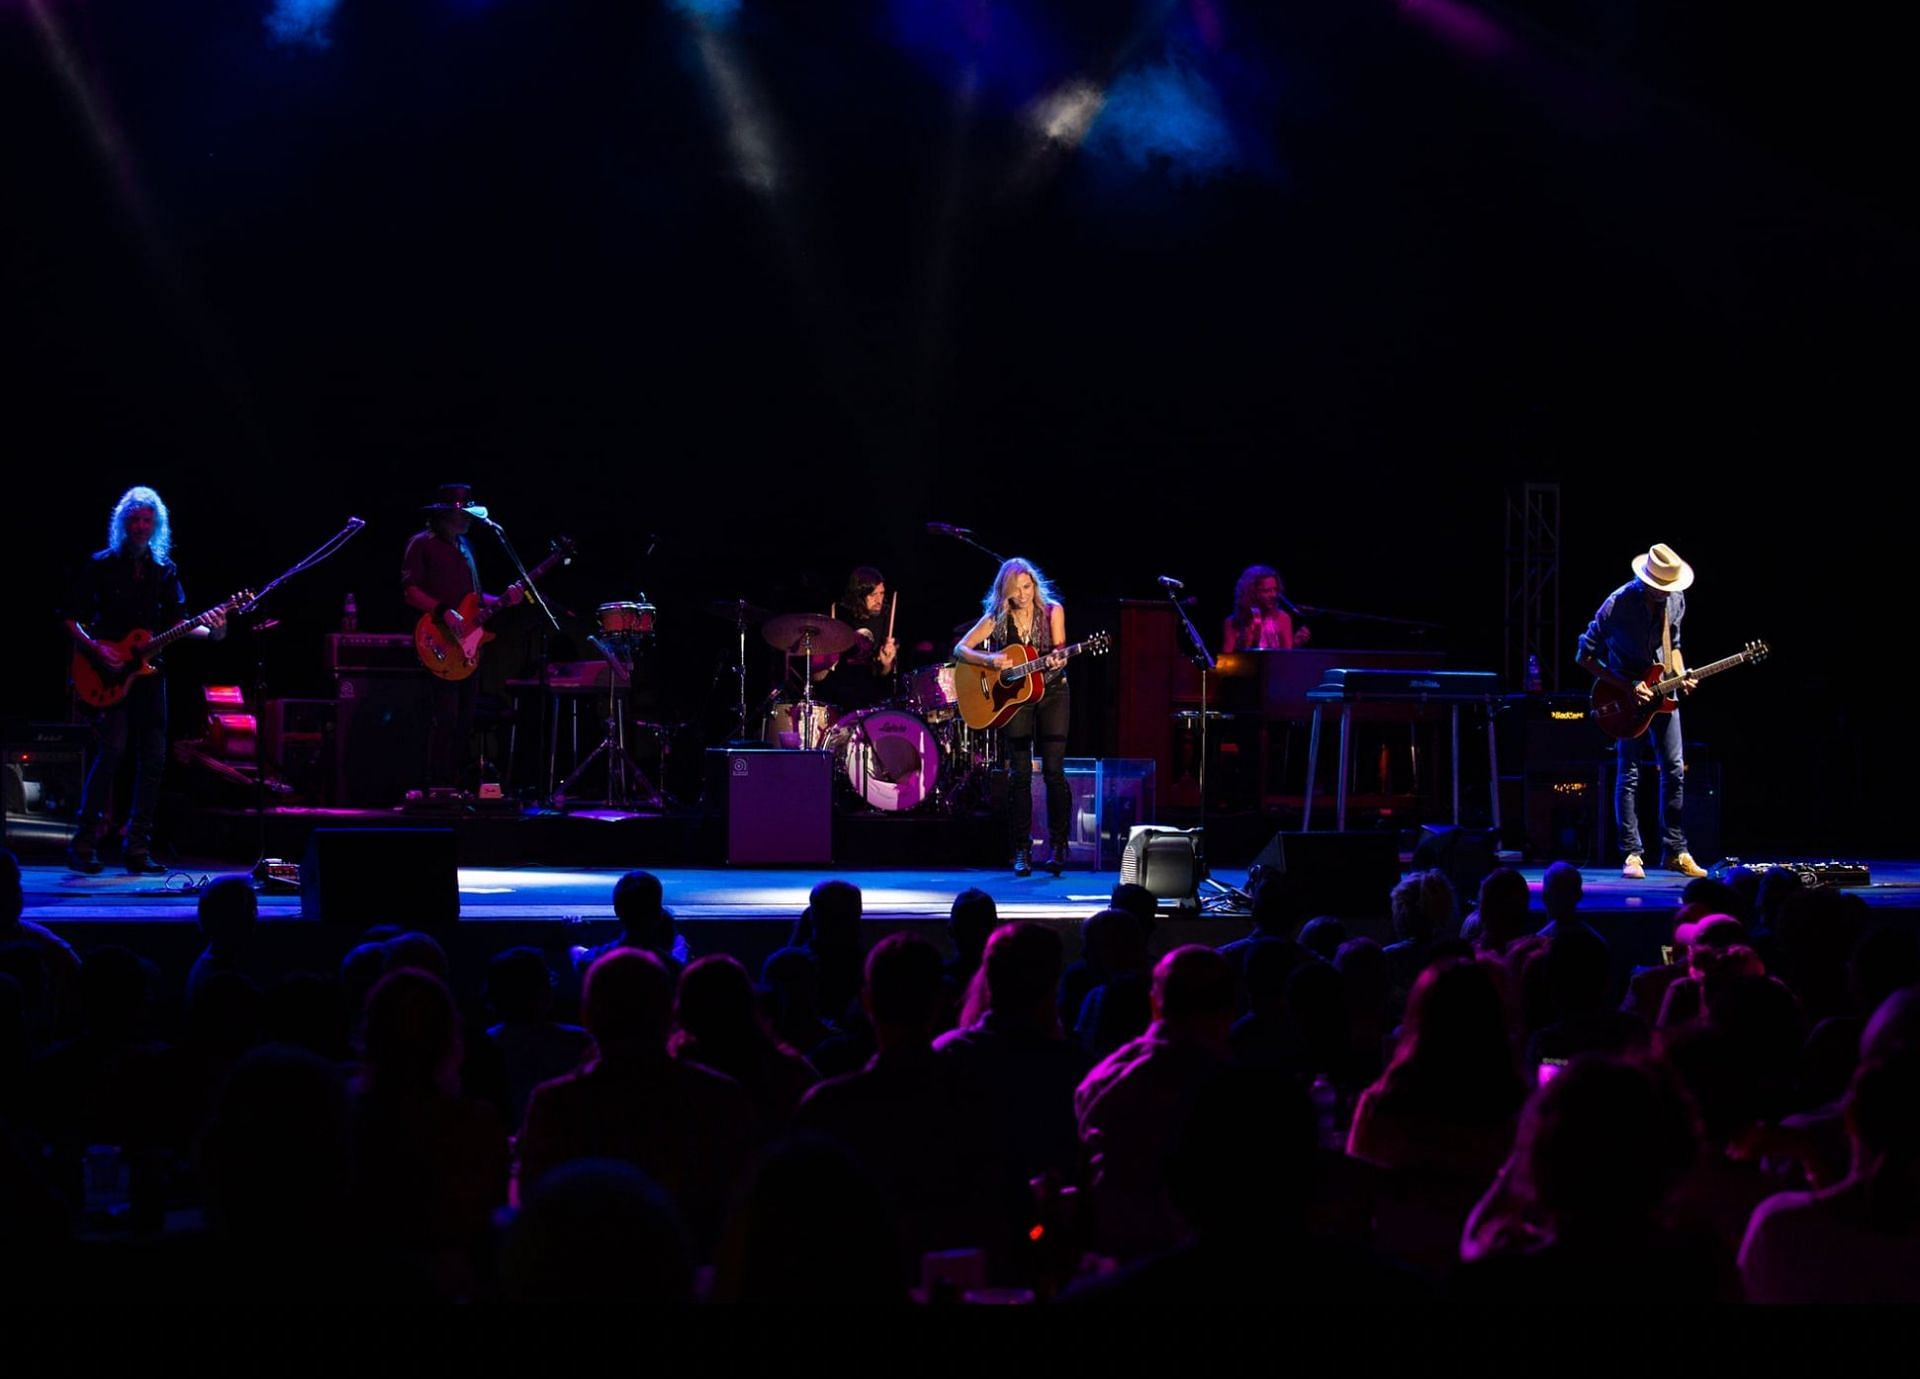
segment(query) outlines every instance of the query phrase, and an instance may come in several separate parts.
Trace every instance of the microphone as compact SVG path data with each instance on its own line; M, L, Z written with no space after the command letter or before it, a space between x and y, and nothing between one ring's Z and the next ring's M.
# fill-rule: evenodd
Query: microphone
M972 535L971 530L937 522L930 522L926 524L926 528L929 533L953 537L964 537Z
M1177 591L1184 588L1183 582L1168 576L1162 575L1157 578L1159 583L1168 589Z
M1282 593L1276 595L1276 600L1280 607L1286 610L1292 617L1297 618L1301 616L1298 608Z

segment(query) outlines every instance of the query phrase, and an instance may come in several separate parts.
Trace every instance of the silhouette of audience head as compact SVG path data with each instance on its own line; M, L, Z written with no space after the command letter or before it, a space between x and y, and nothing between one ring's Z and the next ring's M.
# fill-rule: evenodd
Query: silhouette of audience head
M10 927L18 922L24 910L24 891L21 869L17 856L8 849L0 848L0 927Z
M507 1024L534 1024L548 1019L553 1009L555 978L540 949L529 946L518 946L501 951L489 961L486 985L486 1000L496 1019Z
M716 1301L792 1305L905 1302L906 1295L899 1264L899 1241L895 1223L874 1177L836 1141L801 1134L771 1146L737 1200L717 1254L714 1293Z
M1692 1170L1701 1141L1693 1106L1672 1073L1651 1059L1588 1057L1577 1059L1536 1094L1523 1117L1518 1140L1535 1202L1551 1230L1561 1238L1629 1236L1656 1223L1662 1209Z
M1480 917L1482 946L1497 953L1510 943L1534 931L1529 911L1529 891L1524 877L1516 868L1500 867L1489 873L1480 885L1478 909Z
M213 973L192 991L188 1009L188 1029L191 1042L206 1052L225 1057L237 1057L259 1042L263 1013L262 995L253 982L238 972Z
M612 902L624 938L639 948L665 955L671 953L676 933L675 918L664 905L663 885L655 875L643 870L633 870L624 874L615 884Z
M1343 922L1333 916L1321 916L1309 921L1300 931L1298 938L1300 944L1318 957L1332 963L1340 947L1348 938L1348 932Z
M1109 897L1109 908L1123 911L1134 918L1140 930L1143 942L1150 937L1155 926L1158 903L1151 890L1145 886L1137 883L1120 882L1115 885Z
M301 1048L325 1060L340 1060L348 1056L349 1014L339 984L312 972L295 972L270 986L263 999L262 1037L267 1042Z
M1090 915L1082 924L1082 956L1088 966L1102 978L1122 973L1149 971L1152 964L1145 936L1136 916L1119 908L1107 908Z
M411 968L431 973L445 983L450 981L451 967L445 950L437 940L423 932L413 931L401 934L387 941L390 969Z
M798 1032L818 1021L820 988L817 960L803 948L787 947L771 953L762 965L760 986L765 996L774 1028L783 1038L799 1047L805 1042L797 1039Z
M1454 932L1458 922L1458 900L1453 885L1443 870L1433 869L1410 874L1396 885L1390 895L1390 910L1392 929L1396 939L1423 945Z
M1504 1117L1519 1107L1526 1094L1510 1036L1505 1001L1497 966L1484 960L1450 959L1431 964L1419 976L1410 995L1400 1040L1383 1080L1387 1095L1425 1113L1474 1122Z
M1201 945L1182 945L1167 953L1154 968L1151 998L1154 1017L1170 1030L1224 1042L1230 1031L1235 1005L1235 986L1232 965L1217 950Z
M353 948L342 958L339 969L339 978L349 1013L363 1012L370 990L392 966L392 954L384 942L363 942Z
M210 951L224 955L232 955L244 950L256 927L258 918L257 897L249 878L241 875L227 875L216 878L201 891L197 906L199 926Z
M860 950L862 944L861 929L863 898L859 886L845 880L831 879L817 883L810 893L809 904L797 921L791 942L795 946L808 948L816 952Z
M942 964L938 948L914 934L894 933L874 945L866 960L862 1002L883 1049L893 1044L918 1044L930 1041L942 998Z
M1920 1186L1916 1185L1915 1170L1920 1164L1920 1050L1906 1045L1862 1064L1853 1077L1845 1107L1846 1124L1853 1145L1855 1174L1889 1185L1900 1197L1894 1213L1909 1231L1920 1204Z
M1556 933L1545 952L1534 960L1541 964L1547 1002L1553 1019L1563 1020L1597 1011L1604 1007L1609 983L1609 955L1605 942L1584 928L1570 928Z
M989 939L983 960L988 1008L997 1017L1057 1028L1055 996L1064 965L1063 944L1055 930L1035 922L1019 922L999 927Z
M627 1161L587 1158L566 1163L541 1176L512 1222L502 1250L501 1270L508 1298L513 1301L633 1306L685 1304L693 1301L693 1266L690 1246L672 1199L644 1171Z
M1230 1068L1201 1088L1164 1167L1169 1193L1199 1241L1213 1245L1239 1243L1255 1245L1263 1254L1304 1229L1307 1207L1319 1176L1316 1114L1307 1093L1297 1078L1276 1071ZM1254 1162L1248 1171L1222 1172L1223 1164L1246 1163L1251 1150Z
M1541 890L1543 908L1553 920L1563 922L1569 920L1577 910L1583 896L1583 876L1578 868L1564 861L1557 861L1550 865L1544 875Z
M968 888L958 893L952 903L948 930L961 963L969 969L979 966L989 938L997 926L997 907L991 895L978 888Z
M1248 949L1243 971L1250 1011L1263 1016L1278 1014L1291 975L1298 967L1321 961L1293 940L1280 938L1258 938Z
M344 1083L339 1068L307 1050L270 1044L244 1055L228 1075L198 1149L208 1224L216 1234L255 1243L282 1255L334 1230L348 1187L348 1121Z
M733 957L722 954L705 957L692 962L681 975L676 990L675 1017L676 1039L687 1038L711 1048L736 1049L768 1041L760 1021L754 984L746 969Z
M417 968L397 968L380 979L369 993L364 1036L367 1085L376 1092L415 1096L454 1090L462 1052L457 1009L445 984L436 974Z
M673 978L656 954L642 949L621 948L608 952L595 961L587 973L582 1000L583 1018L603 1057L625 1054L652 1054L664 1050L671 1025L674 989Z

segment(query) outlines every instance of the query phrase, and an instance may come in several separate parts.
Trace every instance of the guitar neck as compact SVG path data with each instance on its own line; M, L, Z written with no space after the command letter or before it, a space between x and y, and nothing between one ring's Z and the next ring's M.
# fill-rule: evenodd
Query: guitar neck
M217 610L217 608L205 611L174 626L150 638L145 649L145 654L150 655L155 654L174 641L189 634L203 624L204 620Z
M1001 672L1003 682L1010 683L1037 672L1043 672L1083 651L1088 643L1081 642L1055 649Z
M1745 663L1751 659L1750 653L1742 651L1703 666L1687 670L1684 675L1664 675L1656 687L1656 693L1664 693L1680 684L1686 679L1702 680Z

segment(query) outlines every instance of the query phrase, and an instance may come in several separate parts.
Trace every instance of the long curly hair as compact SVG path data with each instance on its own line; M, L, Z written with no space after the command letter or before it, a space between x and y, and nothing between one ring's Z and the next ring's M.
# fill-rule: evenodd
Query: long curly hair
M1279 580L1278 572L1270 566L1254 565L1244 570L1236 582L1233 597L1233 618L1239 625L1247 625L1254 611L1253 602L1255 587L1264 579L1270 577Z
M127 542L126 521L128 514L136 508L148 508L155 514L155 526L149 548L156 563L164 564L168 561L171 547L171 530L168 509L156 491L149 487L135 486L126 491L116 503L110 519L108 547L116 556L125 552Z
M983 611L989 619L997 620L1005 610L1008 591L1014 580L1022 574L1032 577L1039 609L1049 609L1057 602L1055 592L1046 577L1032 562L1020 557L1014 557L1005 561L1000 567L989 590L983 600Z

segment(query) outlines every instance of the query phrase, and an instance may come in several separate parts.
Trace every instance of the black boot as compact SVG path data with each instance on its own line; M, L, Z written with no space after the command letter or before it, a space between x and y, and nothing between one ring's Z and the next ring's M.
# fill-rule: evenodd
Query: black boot
M91 875L98 874L104 870L104 865L91 845L76 843L68 850L67 863L70 870Z
M1062 875L1065 866L1069 848L1068 839L1064 834L1056 834L1049 837L1050 850L1047 868L1055 878Z
M1023 843L1016 848L1013 861L1013 869L1015 876L1026 877L1032 875L1031 844Z
M126 854L125 866L128 873L136 875L157 875L167 873L170 869L166 866L154 860L149 852L144 850L130 851Z

